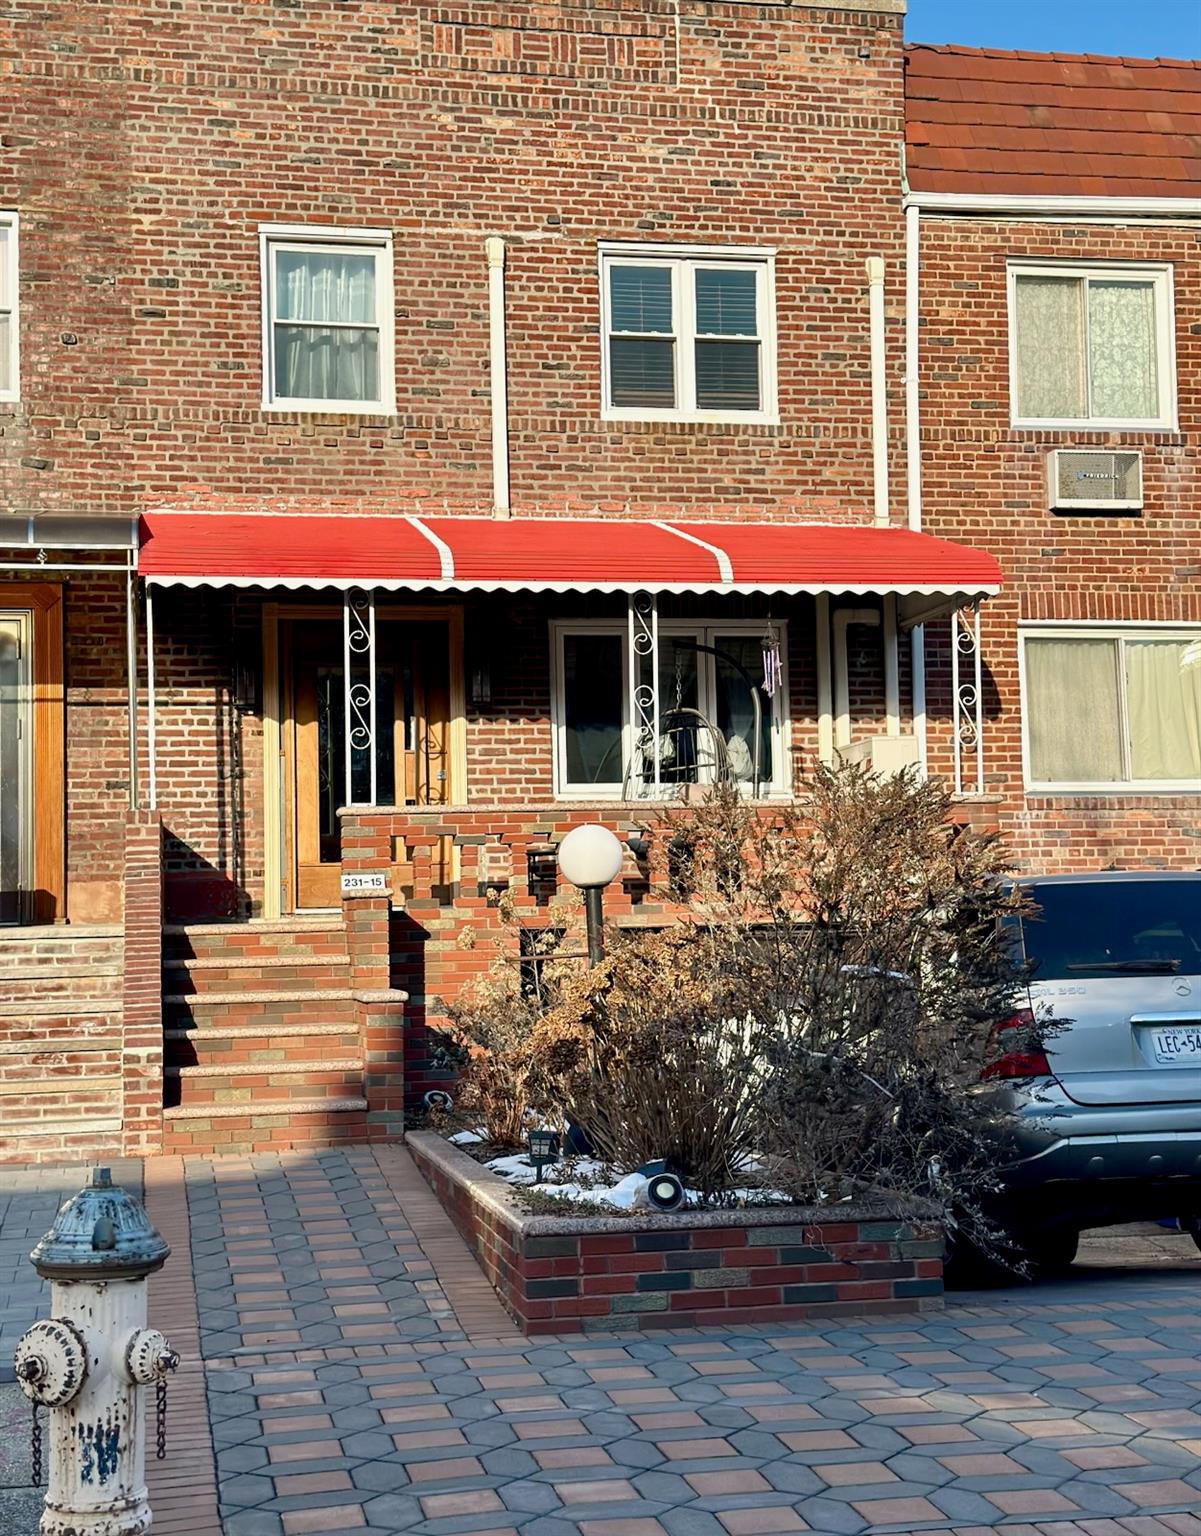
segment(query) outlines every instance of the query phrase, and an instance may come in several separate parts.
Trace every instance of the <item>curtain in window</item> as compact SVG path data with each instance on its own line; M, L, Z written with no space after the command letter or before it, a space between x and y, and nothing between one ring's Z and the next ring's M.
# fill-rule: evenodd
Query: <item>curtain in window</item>
M1071 419L1085 417L1087 410L1084 365L1083 283L1082 279L1035 275L1020 275L1015 283L1018 414L1022 418Z
M1025 641L1026 701L1031 779L1038 782L1118 782L1124 777L1121 748L1117 646L1115 641L1039 638Z
M1125 643L1128 718L1132 777L1137 780L1177 780L1201 782L1201 643L1150 640Z
M1093 415L1100 418L1145 419L1158 416L1155 301L1154 286L1148 282L1094 280L1090 281L1088 294L1090 375Z
M369 402L379 399L379 344L375 284L375 257L365 252L302 252L279 250L275 258L275 395L283 399L320 399Z

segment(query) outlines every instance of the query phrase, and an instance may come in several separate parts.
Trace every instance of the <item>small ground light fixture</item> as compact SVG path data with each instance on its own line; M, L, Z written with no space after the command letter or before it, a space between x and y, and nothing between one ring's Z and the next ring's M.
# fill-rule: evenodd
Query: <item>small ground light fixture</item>
M678 1210L684 1205L686 1196L683 1184L677 1175L668 1171L664 1161L646 1163L638 1170L647 1180L642 1194L646 1205L657 1211L666 1212Z
M424 1094L423 1103L426 1110L432 1112L449 1112L453 1107L453 1098L448 1091L440 1089L431 1089Z
M543 1129L531 1129L528 1134L528 1147L529 1159L536 1169L536 1182L542 1183L544 1165L557 1161L560 1150L559 1137L555 1132Z

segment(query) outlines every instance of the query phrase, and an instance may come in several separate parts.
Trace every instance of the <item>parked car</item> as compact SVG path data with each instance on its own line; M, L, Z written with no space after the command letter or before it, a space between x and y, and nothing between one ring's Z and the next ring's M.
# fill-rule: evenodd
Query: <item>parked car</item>
M1175 1215L1201 1244L1201 873L1107 872L1022 879L1038 910L1015 924L1019 959L1029 964L1026 1007L993 1029L993 1050L977 1090L1005 1120L998 1133L1003 1194L985 1206L1010 1236L1017 1256L1036 1269L1070 1265L1082 1229ZM1054 1026L1041 1044L1034 1035L1034 1021Z

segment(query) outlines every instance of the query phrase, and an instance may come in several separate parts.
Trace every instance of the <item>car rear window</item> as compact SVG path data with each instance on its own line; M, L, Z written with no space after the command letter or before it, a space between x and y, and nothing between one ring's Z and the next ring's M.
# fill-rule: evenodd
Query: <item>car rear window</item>
M1032 885L1029 890L1040 911L1023 922L1025 951L1036 980L1157 972L1201 975L1201 879L1194 880L1110 882Z

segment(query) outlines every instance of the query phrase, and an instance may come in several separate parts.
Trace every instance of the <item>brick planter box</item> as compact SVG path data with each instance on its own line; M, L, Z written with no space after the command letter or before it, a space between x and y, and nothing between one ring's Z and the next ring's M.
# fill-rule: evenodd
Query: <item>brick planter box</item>
M942 1232L938 1222L887 1206L845 1205L836 1210L803 1207L593 1217L531 1215L523 1209L508 1183L433 1132L410 1132L405 1139L416 1163L472 1249L501 1300L527 1335L632 1328L707 1326L788 1321L818 1316L924 1311L942 1306Z

